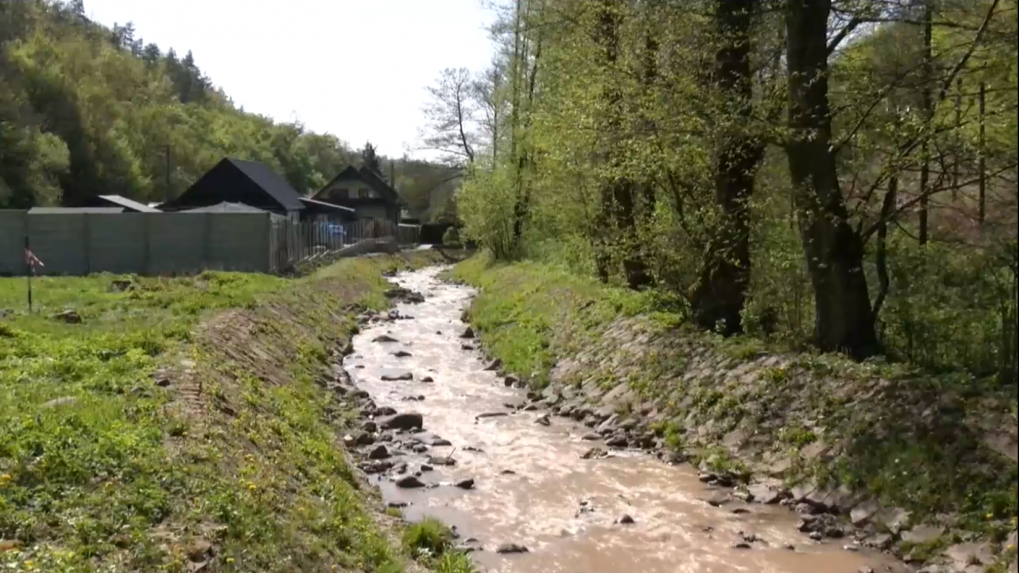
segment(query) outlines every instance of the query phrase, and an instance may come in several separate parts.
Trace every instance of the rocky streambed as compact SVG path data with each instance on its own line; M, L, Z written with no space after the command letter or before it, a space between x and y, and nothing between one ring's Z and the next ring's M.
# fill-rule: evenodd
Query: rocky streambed
M617 573L624 570L651 573L845 573L906 571L899 562L847 536L840 523L821 503L806 503L793 512L787 506L807 498L766 482L737 493L731 475L699 471L677 459L658 459L655 436L637 422L581 410L561 395L528 392L521 381L501 374L500 365L486 360L461 316L474 293L467 287L442 283L438 268L394 276L399 287L390 293L400 304L388 314L362 317L363 326L344 365L354 384L362 421L360 430L344 438L361 457L360 466L381 489L388 506L402 509L407 519L436 518L455 528L464 550L472 551L479 566L497 573Z

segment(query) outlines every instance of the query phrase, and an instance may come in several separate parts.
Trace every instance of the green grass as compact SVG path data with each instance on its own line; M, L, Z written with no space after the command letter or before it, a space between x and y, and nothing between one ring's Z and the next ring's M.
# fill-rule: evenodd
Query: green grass
M421 522L408 526L404 533L403 544L406 550L439 573L475 573L475 568L468 556L455 550L453 533L441 522L431 519L427 519Z
M21 307L24 279L0 279L0 308L18 311L0 323L0 540L17 549L0 554L0 571L6 573L187 572L193 563L208 561L217 572L346 572L399 573L405 557L377 524L365 501L370 495L352 474L338 440L350 416L335 395L322 389L330 350L350 336L358 309L385 307L383 271L432 261L429 255L348 259L303 279L288 280L258 275L207 272L192 278L157 279L133 278L135 287L126 292L111 291L112 276L36 279L37 314L29 315ZM85 323L71 326L51 319L50 314L69 308L81 313ZM163 388L152 375L158 371L169 372L171 384ZM222 329L204 328L221 320Z
M528 263L495 266L487 256L481 255L457 265L453 276L495 294L477 299L471 310L472 321L489 349L503 360L508 370L526 377L537 374L532 382L540 388L548 383L547 375L558 353L569 347L581 347L586 340L595 339L614 317L656 313L665 324L674 324L675 320L658 311L662 301L653 293L638 294L625 289L609 287L571 273L564 268ZM586 339L555 340L555 334L563 331L560 322L576 323L584 327L576 331L585 333Z

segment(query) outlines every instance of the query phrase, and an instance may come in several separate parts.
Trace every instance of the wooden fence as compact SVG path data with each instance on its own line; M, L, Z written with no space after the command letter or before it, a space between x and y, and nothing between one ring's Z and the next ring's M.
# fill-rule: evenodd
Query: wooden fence
M395 238L401 247L417 245L420 240L420 226L396 225L388 221L376 220L363 220L348 222L296 222L289 220L277 220L272 222L270 233L270 264L272 272L285 272L303 261L349 247L367 239Z

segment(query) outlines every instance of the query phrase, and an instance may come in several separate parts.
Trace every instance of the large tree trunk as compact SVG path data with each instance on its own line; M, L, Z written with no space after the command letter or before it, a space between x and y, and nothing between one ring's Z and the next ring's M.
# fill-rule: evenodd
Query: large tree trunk
M620 142L625 111L622 91L614 75L618 65L621 48L620 29L624 12L627 8L627 0L601 0L598 35L598 40L603 52L602 61L606 77L604 93L607 108L602 131L605 139L604 159L610 170L601 183L601 211L602 233L610 238L596 237L596 247L601 249L598 258L599 273L604 281L611 274L607 264L612 258L611 250L619 249L623 255L623 265L628 286L633 289L643 288L651 282L639 245L640 238L636 226L634 193L636 187L631 179L620 174L626 169Z
M720 225L706 251L701 274L693 291L692 302L695 320L704 329L720 328L725 335L734 335L742 332L742 314L746 301L751 269L749 233L749 201L753 193L756 172L763 158L764 146L747 129L753 118L753 89L750 57L752 16L759 0L716 0L717 33L722 44L717 53L714 83L722 92L726 102L725 111L736 116L723 118L722 142L716 154L716 203L721 212Z
M788 55L791 142L788 147L788 159L804 250L815 293L816 321L816 342L823 350L847 352L857 358L863 358L877 351L878 347L866 278L863 269L864 251L862 241L848 223L848 214L838 180L832 141L831 113L828 96L827 32L832 0L787 0Z

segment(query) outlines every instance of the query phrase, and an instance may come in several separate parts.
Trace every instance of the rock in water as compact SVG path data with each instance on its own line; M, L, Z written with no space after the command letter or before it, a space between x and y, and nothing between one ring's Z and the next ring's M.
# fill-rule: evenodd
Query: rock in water
M475 488L476 484L475 479L467 479L454 484L457 488L465 490L471 490Z
M415 378L411 372L388 372L390 373L383 374L381 378L384 381L390 382L397 381L411 381Z
M543 415L537 419L535 423L539 425L546 426L546 427L551 426L551 420L549 416L547 415Z
M516 544L509 543L498 546L497 553L502 555L515 554L525 554L530 552L529 548Z
M632 525L636 523L633 517L629 515L624 515L618 519L616 523L619 525Z
M369 455L369 460L383 460L392 457L388 450L384 445L380 445L373 450Z
M733 549L740 550L748 550L752 549L752 547L749 543L743 542L739 542L733 545Z
M473 328L469 327L461 334L460 338L466 340L472 340L476 338L476 334Z
M399 359L414 357L412 356L414 355L409 352L405 351L399 351L393 354L396 358L401 358Z
M380 420L379 424L382 429L410 430L423 428L423 415L415 413L403 413L388 417Z
M506 417L510 414L503 412L499 412L497 413L487 413L481 414L476 417L476 420Z
M434 466L451 467L456 465L457 463L455 459L451 457L446 457L434 456L429 459L428 463Z
M385 335L375 338L373 342L386 344L393 343L398 343L398 340L387 335Z
M497 371L502 368L504 362L500 359L496 359L491 362L485 367L485 371L493 371L491 372Z
M397 487L404 489L420 489L427 486L422 482L415 476L408 476L403 478L402 478L396 482Z

